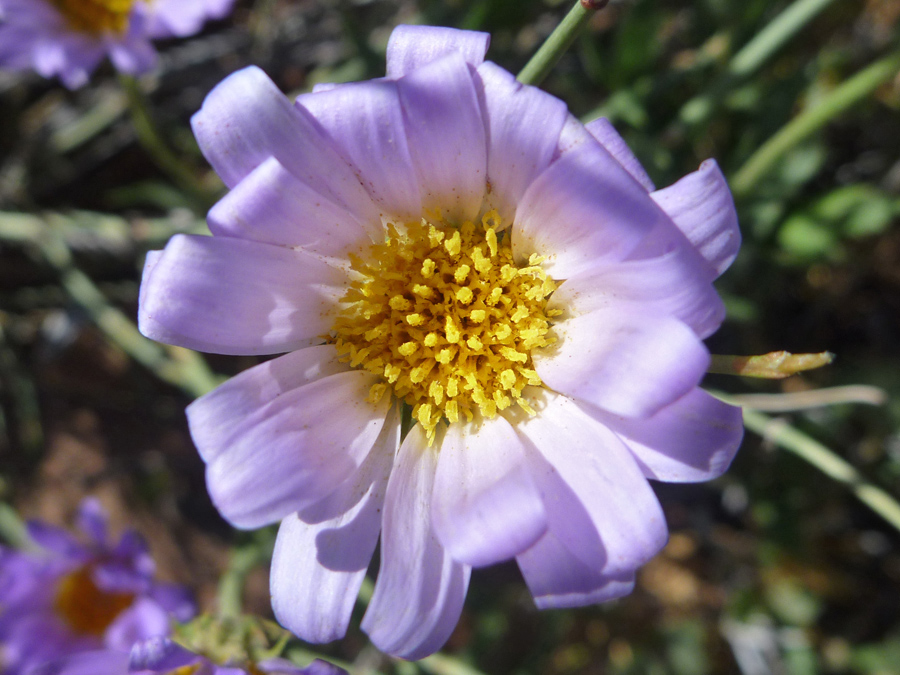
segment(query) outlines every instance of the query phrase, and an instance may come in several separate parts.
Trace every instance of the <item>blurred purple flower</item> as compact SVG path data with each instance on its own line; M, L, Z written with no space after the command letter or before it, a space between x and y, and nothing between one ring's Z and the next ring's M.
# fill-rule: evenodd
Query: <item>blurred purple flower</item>
M606 119L581 125L560 101L485 61L488 35L444 28L400 26L388 45L387 79L321 87L291 104L258 68L239 70L213 90L192 123L204 155L232 190L208 214L212 237L178 236L147 258L141 291L140 324L145 336L217 354L287 354L244 372L188 407L191 434L207 467L208 489L220 512L238 527L253 528L281 520L270 582L278 621L307 641L330 641L343 635L380 532L382 566L362 625L377 647L405 658L419 658L441 647L458 620L472 568L515 557L539 607L570 607L607 600L631 592L636 569L662 548L668 536L663 514L647 479L684 483L712 479L726 470L742 438L741 414L697 388L710 359L702 340L717 329L725 313L711 282L734 260L740 241L733 201L723 176L712 159L669 188L658 190ZM415 423L401 443L402 400Z
M135 643L130 652L117 650L102 650L86 652L57 660L32 671L33 675L180 675L305 675L347 675L346 671L322 660L315 660L308 667L300 668L283 659L271 659L257 663L218 665L163 636L159 636Z
M115 546L108 541L105 513L95 499L86 499L80 507L79 526L87 540L84 544L66 531L38 522L30 522L27 528L32 539L42 550L33 553L0 547L0 668L5 675L26 675L40 664L75 653L104 647L127 652L136 640L170 633L170 620L186 621L194 615L194 607L186 590L179 586L153 581L155 566L141 537L133 531L126 531Z
M0 67L18 70L33 69L46 78L59 77L65 86L73 89L86 84L90 74L104 57L109 56L118 71L135 75L149 71L155 66L157 56L150 39L187 36L197 33L206 20L224 18L230 11L235 0L0 0Z

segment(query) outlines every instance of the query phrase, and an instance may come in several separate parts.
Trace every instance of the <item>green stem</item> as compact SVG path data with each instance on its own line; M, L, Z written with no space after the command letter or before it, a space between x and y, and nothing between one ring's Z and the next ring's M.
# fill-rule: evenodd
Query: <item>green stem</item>
M835 0L797 0L776 17L735 55L730 62L728 70L733 76L744 77L751 75L773 54L784 45Z
M243 602L242 598L245 579L247 575L251 570L262 562L264 558L258 546L252 545L232 550L228 568L220 579L217 596L218 602L218 617L223 618L237 618L241 616Z
M161 170L165 173L184 191L197 201L201 208L206 209L215 201L215 197L181 161L167 145L155 123L146 97L137 79L126 75L120 75L120 82L126 93L133 123L137 137L141 145Z
M440 653L435 653L417 662L421 669L432 675L483 675L482 672L456 658Z
M121 311L111 306L92 280L75 266L71 253L65 241L57 232L57 216L48 215L44 221L26 216L20 217L0 218L0 240L22 242L37 247L46 261L58 272L60 284L66 293L85 311L96 326L119 348L162 380L181 389L192 397L199 397L219 384L219 379L208 367L200 355L184 348L159 345L140 334L133 322Z
M30 548L33 544L29 536L25 525L17 513L12 507L5 503L0 503L0 536L10 547L21 549L25 549Z
M857 498L897 530L900 531L900 503L883 489L866 481L856 468L819 442L797 429L774 418L753 410L743 409L743 418L745 427L769 441L801 458L834 480L847 486ZM710 392L727 402L731 402L728 397L716 392Z
M835 0L797 0L778 15L735 55L731 59L725 72L719 77L703 92L694 97L684 104L679 114L679 119L682 123L695 125L703 122L709 118L715 106L734 85L756 72L765 62Z
M542 82L565 51L570 47L581 30L586 24L593 12L605 6L606 2L591 2L584 0L579 0L573 7L517 76L518 81L524 84L537 86Z
M23 372L12 349L8 346L2 323L0 321L0 391L6 390L13 403L19 444L28 456L34 457L38 455L43 447L44 437L37 392L33 381ZM4 432L2 412L0 410L0 433Z
M836 116L869 96L875 89L895 75L900 68L900 49L872 64L842 84L815 105L799 114L760 147L730 180L732 191L736 197L746 197L786 153L817 131Z

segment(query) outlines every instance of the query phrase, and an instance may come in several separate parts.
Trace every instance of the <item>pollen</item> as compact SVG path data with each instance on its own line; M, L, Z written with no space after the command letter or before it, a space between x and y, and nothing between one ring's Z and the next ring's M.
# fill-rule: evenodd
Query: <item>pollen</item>
M533 366L531 351L553 344L552 318L545 305L557 286L534 258L521 268L514 263L508 232L496 211L489 212L478 223L416 222L388 226L385 241L372 246L367 254L351 257L351 268L358 274L342 301L344 306L333 327L330 337L343 361L381 377L373 387L368 400L379 400L387 390L412 408L412 415L433 442L438 424L472 421L477 414L489 419L513 404L532 414L522 395L523 388L542 384Z
M51 0L63 16L70 27L75 31L97 36L110 33L121 34L126 32L131 11L135 0Z
M132 604L134 598L133 594L104 591L94 583L91 567L83 567L63 577L58 584L55 597L54 608L57 614L69 627L74 633L93 636L102 636L118 615Z

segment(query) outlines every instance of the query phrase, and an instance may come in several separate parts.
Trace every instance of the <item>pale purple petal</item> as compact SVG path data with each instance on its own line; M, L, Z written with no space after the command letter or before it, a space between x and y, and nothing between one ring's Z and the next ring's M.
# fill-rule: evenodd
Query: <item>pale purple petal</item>
M378 540L385 490L393 459L399 444L399 418L395 406L387 416L381 434L358 471L321 502L282 520L272 560L270 583L273 611L280 624L305 641L317 643L333 641L344 635L361 585Z
M151 23L148 27L148 32L153 38L182 37L197 34L207 20L224 18L231 10L235 0L152 0Z
M638 304L621 303L562 321L553 328L559 340L556 344L532 352L535 368L545 385L561 393L590 403L612 413L629 417L648 417L679 398L695 387L706 372L710 357L704 345L690 328L673 317L646 314Z
M168 614L175 620L181 622L187 622L195 616L197 609L191 593L187 588L177 584L169 583L156 583L149 592L149 597L157 603Z
M635 580L634 572L623 572L607 574L586 564L566 549L552 531L548 531L535 545L517 557L517 562L538 609L566 609L604 602L632 593Z
M554 161L577 149L585 143L596 142L596 139L587 131L585 127L577 118L570 114L568 114L561 130L554 155Z
M700 389L695 389L649 418L638 420L622 418L594 409L590 413L617 434L636 457L646 477L667 482L696 482L710 480L719 476L726 471L739 447L743 436L742 412L740 408L723 403Z
M366 371L351 371L322 378L286 393L245 418L231 437L229 446L219 452L207 467L207 484L212 500L224 517L237 527L252 528L275 522L322 499L358 468L379 436L390 402L387 396L378 404L368 403L366 399L377 378Z
M321 127L305 109L292 105L262 70L252 66L236 72L221 82L206 98L200 111L192 117L192 127L204 155L228 187L233 187L269 157L275 157L289 171L315 191L347 209L362 223L379 223L377 209L352 169L340 155Z
M30 607L25 611L17 614L10 620L3 633L3 660L5 668L15 673L28 673L35 666L52 661L76 652L86 652L103 648L102 642L94 636L73 634L63 622L49 612L36 612ZM63 661L56 665L65 665ZM3 620L7 617L0 615Z
M141 534L132 529L124 531L119 541L113 550L113 556L120 559L127 560L128 565L137 573L141 574L148 578L155 573L155 564L149 552L149 548L145 539Z
M333 345L318 345L295 351L246 370L190 404L186 410L191 436L203 460L208 463L214 460L228 445L232 436L243 427L244 419L285 393L324 377L349 370L348 366L339 362L337 353Z
M571 553L592 568L606 575L616 575L633 571L657 553L666 543L667 529L660 505L632 455L615 434L582 410L572 400L545 390L527 388L526 396L538 414L520 420L517 430L530 449L529 467L544 496L549 528Z
M131 672L145 670L167 673L174 670L196 664L204 658L188 650L165 636L155 636L135 643L130 650L129 668Z
M36 71L45 77L51 77L59 71L66 67L66 57L63 42L45 38L37 41L34 50L34 63Z
M158 341L214 353L241 354L268 354L288 351L309 345L330 329L346 282L344 272L303 251L227 237L207 237L195 235L176 235L168 243L161 257L153 261L149 272L142 280L143 296L139 311L139 326L143 334Z
M484 86L485 103L484 114L487 132L488 154L488 204L497 208L504 221L512 222L517 205L528 186L550 164L556 149L559 136L568 113L565 103L534 87L521 85L510 73L490 62L485 62L477 69Z
M713 286L705 264L695 264L695 258L675 250L657 257L641 260L630 260L605 266L600 266L569 278L551 295L547 309L562 310L565 316L575 316L623 303L638 303L644 313L658 316L670 315L688 324L701 339L707 337L719 327L725 316L724 305Z
M315 254L327 256L345 256L350 251L359 254L372 242L366 229L346 210L313 190L284 168L276 158L270 157L248 174L211 209L208 215L209 228L214 235L242 238L264 243L291 247L300 246Z
M35 561L36 556L0 546L0 606L8 609L18 605L27 606L35 596L46 597L48 580L56 578L73 567L71 560L54 560L49 556L40 553L39 562ZM0 634L10 622L10 611L0 613Z
M629 174L649 192L654 190L655 186L639 161L625 142L608 120L601 117L590 122L585 125L586 130L616 159Z
M85 498L80 502L77 518L78 528L87 535L95 544L104 545L107 539L107 524L108 518L105 510L96 498Z
M453 221L473 220L479 214L486 188L487 154L484 123L470 67L457 52L411 72L397 81L404 115L410 152L418 179L423 207L426 213L436 212Z
M564 279L600 264L624 259L659 221L668 220L647 194L599 143L589 139L563 155L531 183L520 203L512 236L513 251L518 261L527 261L531 254L545 255L544 268L555 279Z
M155 572L155 562L147 551L141 551L132 556L114 549L113 555L97 561L92 571L92 577L95 584L100 588L107 591L140 594L148 592L152 584L152 578ZM145 546L143 538L130 530L134 540L138 540Z
M407 659L421 658L439 649L449 637L459 618L469 581L470 567L453 560L437 539L431 527L430 505L438 452L429 446L420 424L411 429L399 450L388 484L384 512L381 548L381 565L373 596L362 622L362 629L368 633L373 644L384 652Z
M395 79L451 53L459 53L469 63L476 67L482 63L490 42L490 34L482 32L468 31L445 27L429 26L399 25L392 31L387 48L387 77Z
M154 601L148 598L143 597L137 599L134 603L117 616L113 622L107 629L104 636L105 647L117 650L128 651L135 642L156 636L168 634L171 630L170 618L163 608Z
M32 58L35 71L44 77L49 78L59 75L66 86L73 84L77 87L87 81L89 74L103 56L103 49L98 43L92 51L90 59L85 58L86 63L77 58L72 62L66 48L66 40L58 39L57 35L50 34L41 36L36 39L32 47ZM78 52L83 51L77 48L72 50L79 56Z
M83 559L87 554L85 547L72 535L63 529L35 520L26 522L26 528L29 538L36 544L42 548L66 559L76 561Z
M715 160L710 159L703 162L698 170L684 177L669 187L653 192L651 196L670 217L716 271L719 275L728 268L737 255L741 242L741 238L735 207L728 185Z
M157 52L149 41L141 36L121 43L114 43L109 46L109 56L115 68L119 71L127 74L136 75L148 72L154 69L158 60Z
M26 675L127 675L128 671L129 656L127 651L99 650L77 653L49 662L28 670Z
M142 279L148 279L151 277L153 270L163 254L163 250L151 250L146 253L143 268ZM149 287L149 284L141 283L139 290L139 305L144 304L146 292Z
M434 481L431 514L435 534L454 559L473 566L483 566L509 559L531 546L546 530L546 522L541 497L526 469L522 445L510 423L501 416L488 420L480 420L473 424L450 424L440 445L437 471Z
M393 81L381 79L343 85L325 92L301 95L296 103L306 108L328 132L335 143L358 170L360 181L378 203L385 216L406 221L420 219L422 214L422 201L418 180L408 146L397 84Z

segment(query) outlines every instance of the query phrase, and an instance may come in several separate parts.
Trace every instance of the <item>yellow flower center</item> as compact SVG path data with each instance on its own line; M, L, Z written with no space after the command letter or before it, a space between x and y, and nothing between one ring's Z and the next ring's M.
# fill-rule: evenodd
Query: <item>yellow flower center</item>
M92 578L92 570L88 567L83 567L61 578L57 588L54 605L57 613L67 624L74 633L101 636L120 613L132 604L135 595L128 593L118 593L105 591L97 587Z
M532 364L531 350L554 343L550 320L555 314L544 309L556 285L540 266L541 259L534 255L523 268L515 265L507 233L499 231L499 215L491 210L478 225L467 221L457 228L440 220L388 226L385 242L373 245L364 259L351 255L351 268L359 275L342 300L346 303L333 328L333 342L345 362L383 377L370 391L369 401L376 402L388 391L412 407L412 413L432 441L439 422L471 421L477 411L487 419L515 403L529 413L533 412L521 396L524 386L542 384Z
M58 8L71 28L76 31L97 35L108 33L124 33L128 25L128 19L134 4L135 0L50 0Z

